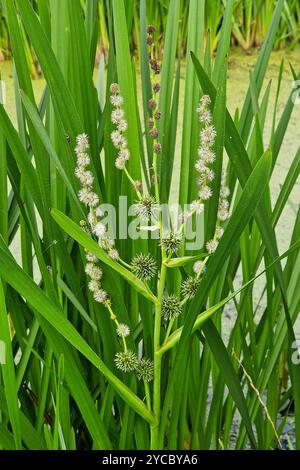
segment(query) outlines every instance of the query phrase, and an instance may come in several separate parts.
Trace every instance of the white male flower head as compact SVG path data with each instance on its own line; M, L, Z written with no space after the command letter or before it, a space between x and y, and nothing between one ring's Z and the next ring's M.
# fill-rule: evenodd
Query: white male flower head
M109 252L108 254L112 260L116 261L118 260L120 256L118 250L114 249L110 251Z
M78 167L84 167L90 164L90 158L88 154L84 153L79 153L77 157L77 163Z
M97 223L97 220L94 210L90 210L87 217L89 225L92 227Z
M101 208L99 207L98 206L95 210L95 213L96 217L102 217L104 214Z
M195 166L196 171L200 172L198 173L206 172L207 168L206 166L206 162L202 159L201 158L196 161Z
M213 254L216 250L218 246L218 240L214 239L210 240L206 243L206 248L209 254Z
M118 336L122 337L126 337L130 335L130 329L128 325L121 323L120 323L116 329Z
M230 191L228 187L226 186L221 186L220 195L221 197L225 198L229 197L230 193Z
M196 261L193 266L193 270L197 275L200 272L204 272L205 268L205 265L203 261Z
M86 258L88 262L92 263L96 263L98 262L98 258L92 253L90 252L86 252Z
M124 115L124 110L120 109L115 109L112 111L111 118L113 124L117 124L123 119Z
M200 146L198 150L198 155L205 163L210 164L214 162L216 158L216 157L213 151L208 147L206 147Z
M115 167L120 170L123 170L125 168L126 164L126 160L122 157L120 157L120 156L116 158L115 163Z
M208 186L204 186L198 191L199 198L205 201L209 199L212 195L212 191L210 187Z
M99 267L92 263L87 263L85 267L85 271L88 276L93 280L98 281L102 278L102 271Z
M207 109L203 107L200 111L199 114L199 118L200 122L204 123L205 124L210 124L212 120L212 116L210 111Z
M218 225L216 228L215 234L217 239L219 239L223 236L224 230L222 227Z
M203 145L212 146L213 146L215 140L216 134L216 132L214 126L210 125L205 127L201 130L200 136L201 134L201 141Z
M204 204L199 202L195 200L189 205L190 211L195 211L197 215L198 214L201 214L203 212L204 208Z
M108 296L107 292L102 289L97 289L94 293L94 299L99 303L104 303L108 300Z
M121 119L118 124L118 131L121 132L125 132L127 129L128 125L126 120L125 119Z
M224 221L228 219L229 215L229 213L227 209L225 208L219 208L217 215L217 216L220 221Z
M115 107L119 107L122 106L124 101L122 96L120 95L112 95L111 97L110 95L110 100L111 104Z
M120 145L122 145L122 134L117 130L113 130L111 134L111 139L113 144L115 148L119 148Z
M206 174L207 180L211 182L212 181L214 180L215 176L215 174L213 170L211 169L207 169Z
M75 148L76 153L80 153L83 152L89 148L89 143L87 134L83 133L76 137L76 150Z
M83 187L79 192L78 194L80 201L86 205L86 206L95 207L99 202L99 198L97 194L91 191L89 187Z
M93 292L93 293L99 289L99 285L98 281L92 279L91 281L90 279L88 286L91 292Z
M106 231L106 228L104 224L100 222L98 222L93 228L93 232L97 237L102 238Z
M129 160L130 156L130 152L128 148L121 148L118 154L118 157L123 159L127 161Z
M203 106L207 106L211 104L211 99L209 95L203 95L200 100L200 104Z
M183 223L187 221L189 217L189 213L187 211L183 211L183 212L179 214L178 218L179 222Z
M94 178L91 172L92 171L87 171L85 170L81 167L77 167L75 170L75 176L79 179L82 184L90 187L93 184Z

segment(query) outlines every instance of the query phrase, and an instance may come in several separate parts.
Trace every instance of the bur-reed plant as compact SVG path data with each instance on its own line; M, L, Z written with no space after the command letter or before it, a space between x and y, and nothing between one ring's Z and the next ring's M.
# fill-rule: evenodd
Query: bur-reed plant
M38 17L29 0L7 0L5 14L11 40L15 68L17 127L10 120L4 105L0 105L0 234L0 320L1 360L0 409L0 444L3 449L144 449L273 449L284 444L281 437L287 415L293 408L295 427L295 448L300 447L299 366L295 358L294 324L299 313L300 243L300 215L298 208L287 252L279 254L275 229L300 172L300 155L297 151L275 202L271 204L270 181L294 106L293 90L278 120L276 105L268 110L270 85L260 98L269 57L277 34L285 1L278 1L242 107L233 120L226 107L226 64L230 46L234 1L227 2L216 58L212 60L209 41L203 54L205 31L205 2L190 0L186 25L187 37L182 144L177 154L181 59L177 54L181 1L170 0L163 39L143 0L138 11L142 90L140 107L135 61L130 54L130 23L132 2L117 0L106 2L109 48L107 72L104 80L103 63L99 67L100 78L95 86L93 76L98 40L97 2L87 0L84 11L80 0L41 1ZM45 90L39 103L34 96L22 33L24 27L45 78ZM180 166L177 197L182 209L166 227L163 208L170 200L170 185L177 162ZM126 208L118 198L126 196L140 237L132 238L119 232ZM227 342L223 336L223 314L229 301L233 301L236 317ZM116 209L115 238L108 231L105 203ZM255 304L253 283L259 277L263 285L266 300ZM267 111L274 116L270 141L265 143L263 137ZM20 236L21 260L13 258L10 247L15 237ZM201 240L196 250L190 245L189 232L194 225ZM237 418L240 427L233 443L231 439ZM278 74L277 97L281 88L282 73ZM158 41L164 43L162 58L159 52ZM291 80L298 79L291 66Z

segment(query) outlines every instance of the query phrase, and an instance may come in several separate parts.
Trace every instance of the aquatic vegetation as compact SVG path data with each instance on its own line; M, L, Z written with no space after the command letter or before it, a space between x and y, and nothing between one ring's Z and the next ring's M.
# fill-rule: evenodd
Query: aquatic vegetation
M284 445L284 426L287 413L293 412L295 435L294 447L300 449L300 393L298 347L294 329L300 306L300 212L297 206L291 234L286 233L287 249L281 254L278 249L277 226L300 172L300 149L296 153L278 194L271 194L270 182L295 103L291 94L280 113L277 104L283 87L281 66L277 83L263 87L269 56L286 24L285 0L277 1L265 40L248 83L242 108L232 118L226 106L227 58L233 40L251 42L253 24L249 25L255 2L250 2L241 26L241 4L231 0L206 14L202 2L170 0L168 9L156 10L156 2L113 0L105 3L71 0L38 3L38 12L29 0L6 1L5 16L14 55L17 121L12 123L5 105L0 104L0 447L6 449L231 449L274 449ZM39 102L34 96L28 60L28 43L45 78L45 90ZM12 245L19 236L21 259L14 258ZM273 108L269 100L270 87L275 85L276 99ZM271 136L266 138L266 115L271 116ZM138 46L138 66L131 53L135 42ZM297 74L291 66L290 80L297 81ZM107 58L98 60L99 46ZM100 44L96 33L101 22ZM141 87L135 74L140 69ZM257 35L264 28L257 22ZM230 329L224 330L230 314ZM263 5L257 15L267 13ZM207 26L212 26L210 39ZM183 77L185 89L180 91Z

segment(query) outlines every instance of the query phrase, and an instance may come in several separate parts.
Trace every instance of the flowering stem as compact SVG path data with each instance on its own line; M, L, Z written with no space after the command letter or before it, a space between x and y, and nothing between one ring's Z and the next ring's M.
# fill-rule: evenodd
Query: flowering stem
M196 213L199 208L200 204L202 203L202 199L201 198L197 200L195 206L192 210L188 215L187 219L182 223L179 229L179 233L182 233L184 230L186 221Z
M170 335L175 319L176 318L174 318L170 320L166 333L163 345L166 343ZM181 304L182 306L182 303Z
M119 323L116 316L113 311L109 303L106 303L106 307L107 307L110 313L110 317L115 323L117 327L118 328L120 324ZM127 352L127 345L126 340L124 336L122 336L122 340L124 349L124 352Z
M136 187L136 183L135 182L128 171L125 165L124 170L124 171L127 177L133 186L136 192L139 199L143 198L142 197L141 193L140 192Z
M147 407L151 412L151 399L150 395L149 382L148 384L147 380L143 380L145 392L146 398Z
M151 426L151 449L158 449L159 445L158 441L159 433L160 412L161 408L161 399L160 394L161 390L161 357L158 353L160 346L161 315L161 304L164 291L166 276L167 267L162 262L159 281L158 290L158 303L155 308L155 315L154 338L154 373L153 396L153 410L156 421L155 425Z
M132 270L132 266L125 262L123 259L119 258L118 261L121 264L125 267L130 270Z

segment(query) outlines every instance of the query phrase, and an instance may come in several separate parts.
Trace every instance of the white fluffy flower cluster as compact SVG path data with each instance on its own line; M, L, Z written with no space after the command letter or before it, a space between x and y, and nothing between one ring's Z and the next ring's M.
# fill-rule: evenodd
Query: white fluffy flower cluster
M98 302L104 304L110 303L110 300L106 291L103 290L101 286L101 281L103 273L101 269L98 265L98 258L91 253L86 251L86 258L88 262L85 267L85 273L89 276L90 280L88 284L89 289L93 294L94 299Z
M225 168L224 170L223 168L221 182L220 195L217 216L217 223L214 238L210 240L206 243L206 248L209 254L213 254L216 250L218 246L219 241L223 234L224 230L221 223L228 219L229 215L229 205L228 198L230 194L230 190L226 184L226 177L227 177Z
M79 180L81 184L81 188L78 194L79 200L89 208L87 219L88 223L88 233L97 237L99 244L103 243L106 233L105 225L101 221L103 213L99 205L99 197L93 190L94 177L91 171L87 168L90 163L90 157L88 153L89 145L88 136L85 134L79 134L76 139L75 153L77 158L77 164L75 170L75 175ZM107 292L101 288L102 271L98 264L98 258L89 252L86 252L86 257L87 263L85 269L86 274L89 276L90 280L88 285L90 290L93 294L94 299L98 302L107 305L110 301ZM110 249L110 245L108 243L105 249L109 249L109 254L112 253L112 258L117 260L118 256L117 250Z
M81 202L90 208L95 208L99 202L99 198L97 194L93 192L92 188L93 184L94 178L92 174L87 168L90 163L90 158L87 152L89 148L88 136L85 134L81 134L77 136L76 141L75 153L77 158L77 164L75 170L75 175L79 180L82 186L78 194L78 196Z
M209 95L203 95L200 100L197 110L200 121L203 125L200 132L200 144L198 150L198 159L195 165L196 170L199 174L197 181L199 189L198 196L200 200L205 201L209 199L212 195L212 191L209 183L214 180L215 175L213 170L208 165L212 164L215 160L215 155L211 148L214 144L216 135L215 127L211 124L212 118L209 108L211 101Z
M112 83L110 86L110 93L111 91L110 101L113 107L111 115L111 120L114 125L116 125L116 129L111 133L111 139L114 146L118 151L118 155L115 161L115 165L117 169L122 170L125 168L126 163L130 157L130 153L128 147L126 138L124 137L124 133L127 129L127 122L125 118L124 119L125 114L122 108L123 102L123 98L120 94L120 86L116 83Z

